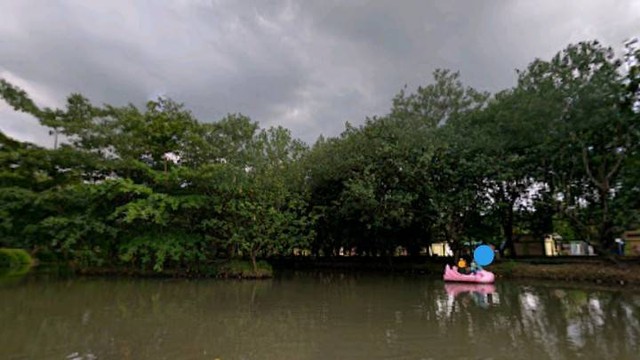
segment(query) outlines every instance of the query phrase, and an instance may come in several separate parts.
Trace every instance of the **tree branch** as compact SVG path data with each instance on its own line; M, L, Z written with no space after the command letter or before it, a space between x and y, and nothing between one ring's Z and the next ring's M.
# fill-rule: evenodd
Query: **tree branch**
M597 187L601 189L603 188L603 184L599 183L593 175L593 174L589 165L587 150L587 147L583 145L582 148L582 158L584 166L590 181Z
M617 172L621 165L625 157L623 156L618 156L618 158L616 162L611 170L606 176L606 180L609 181L613 175ZM626 142L628 145L629 141L629 136L627 133L626 139L628 140Z

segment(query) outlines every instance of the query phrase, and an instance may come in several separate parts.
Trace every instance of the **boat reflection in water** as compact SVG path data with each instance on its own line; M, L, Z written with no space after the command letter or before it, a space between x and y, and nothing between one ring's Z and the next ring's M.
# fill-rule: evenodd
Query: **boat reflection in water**
M475 304L483 308L487 308L493 305L499 305L499 297L494 284L481 284L459 283L445 283L444 285L445 291L451 300L459 298L463 298L470 296L473 300Z

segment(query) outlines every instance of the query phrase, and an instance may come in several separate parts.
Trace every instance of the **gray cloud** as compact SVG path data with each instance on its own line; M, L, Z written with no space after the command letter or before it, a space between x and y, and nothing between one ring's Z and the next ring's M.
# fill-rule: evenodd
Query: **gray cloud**
M640 4L632 0L604 1L595 0L555 1L498 0L489 2L449 1L348 1L299 2L287 1L261 2L193 1L153 2L135 1L51 1L45 2L0 0L0 75L26 88L43 106L61 105L69 92L80 92L95 102L121 105L131 102L138 105L163 93L185 103L202 121L215 121L227 113L242 112L265 126L282 125L307 142L312 142L321 134L332 136L341 132L345 121L359 124L368 116L387 113L393 97L405 83L412 87L429 82L433 69L442 67L460 70L467 84L494 92L515 83L514 68L523 68L536 57L548 58L571 42L596 38L617 48L628 37L640 34ZM3 104L0 108L0 129L13 137L49 145L53 142L33 118L15 114Z

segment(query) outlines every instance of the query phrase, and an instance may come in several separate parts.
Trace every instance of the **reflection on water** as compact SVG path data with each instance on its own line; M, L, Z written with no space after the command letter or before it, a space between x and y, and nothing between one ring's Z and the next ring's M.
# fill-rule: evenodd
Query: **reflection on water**
M451 284L429 279L373 276L350 276L332 273L318 275L292 274L268 281L207 281L74 278L61 280L28 277L19 283L0 284L0 359L7 359L308 359L531 359L634 359L640 352L640 295L635 292L568 288L558 285L531 286L504 281L493 285Z
M499 305L499 295L496 291L496 288L494 284L479 284L457 283L447 283L443 286L449 298L448 303L452 304L452 300L466 293L468 293L470 297L476 305L483 308L487 308L493 305Z

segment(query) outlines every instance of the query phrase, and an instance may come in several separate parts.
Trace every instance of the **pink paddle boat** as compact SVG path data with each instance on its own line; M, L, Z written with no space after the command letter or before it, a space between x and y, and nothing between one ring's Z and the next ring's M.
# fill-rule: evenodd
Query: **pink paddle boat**
M458 268L455 266L452 267L446 264L444 275L443 277L444 281L455 282L463 282L478 283L487 284L492 283L496 280L494 274L490 272L485 270L481 270L473 274L462 274L458 272Z

